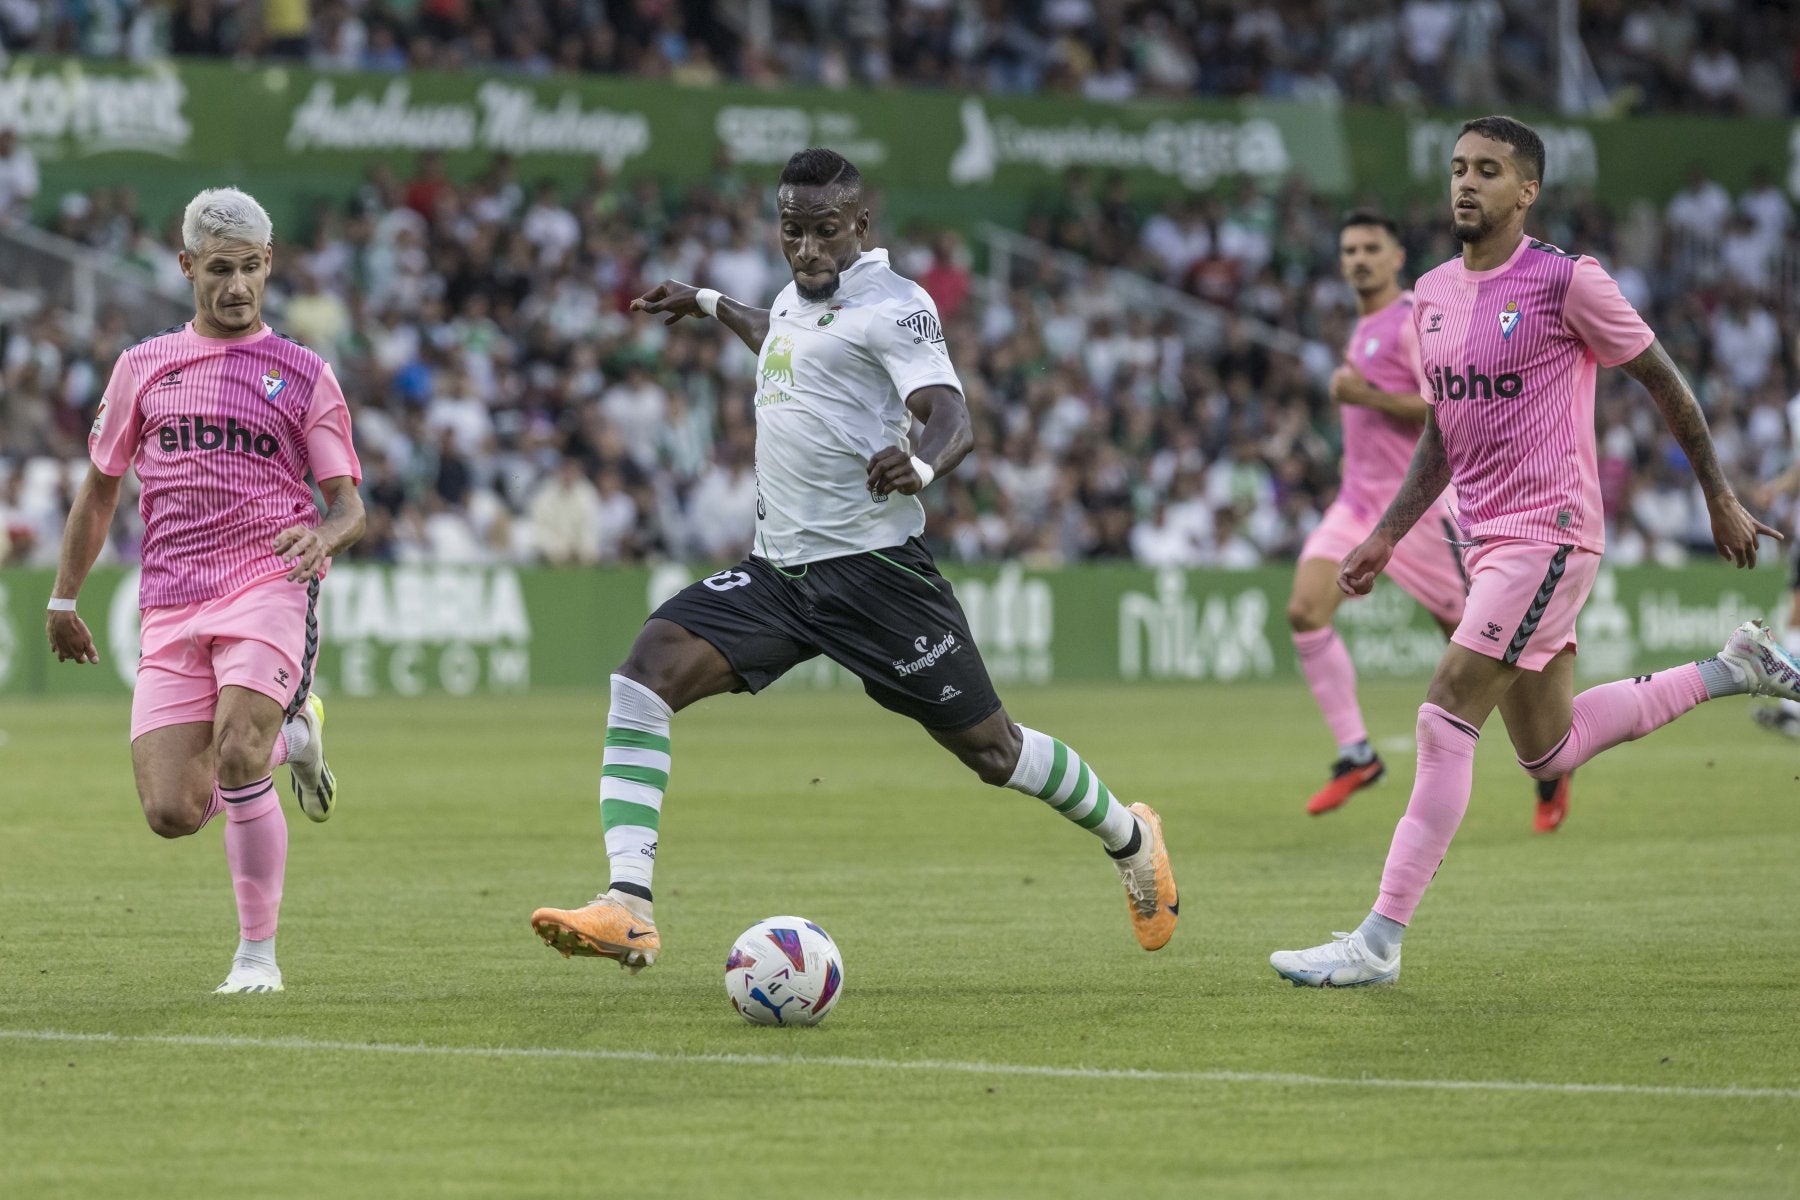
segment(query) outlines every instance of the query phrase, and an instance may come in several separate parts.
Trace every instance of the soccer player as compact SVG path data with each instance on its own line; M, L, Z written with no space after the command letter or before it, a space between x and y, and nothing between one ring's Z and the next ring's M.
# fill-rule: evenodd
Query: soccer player
M1341 275L1357 294L1359 317L1350 337L1345 363L1334 372L1330 390L1341 411L1343 454L1340 491L1302 547L1287 610L1298 661L1340 751L1329 780L1306 804L1314 816L1342 806L1353 793L1382 779L1386 767L1370 744L1357 699L1355 671L1347 647L1331 623L1344 594L1337 585L1337 571L1344 557L1372 531L1404 477L1428 408L1422 397L1417 332L1411 320L1413 297L1398 281L1405 254L1395 222L1374 212L1357 211L1344 218L1339 231ZM1396 546L1387 573L1430 613L1448 637L1462 617L1466 583L1448 491ZM1536 827L1541 832L1556 830L1568 810L1569 782L1567 777L1539 782Z
M758 355L755 398L757 500L754 548L746 559L681 591L650 616L612 680L599 798L611 886L584 908L536 910L530 921L537 934L562 953L613 958L634 972L653 963L662 945L651 907L659 818L671 766L670 717L688 705L717 693L762 690L795 665L822 654L855 673L877 704L916 721L987 783L1028 793L1098 838L1123 880L1137 941L1149 951L1167 944L1178 918L1178 899L1157 813L1141 802L1126 808L1066 742L1014 723L1001 706L959 604L920 539L925 517L917 494L960 462L972 446L970 414L931 299L919 285L894 273L884 249L867 248L870 221L859 170L835 151L809 148L790 157L779 178L777 236L794 277L768 309L668 280L632 302L635 312L718 319ZM915 417L924 426L915 446L908 437Z
M1339 583L1348 594L1365 595L1408 531L1448 485L1455 485L1470 586L1465 609L1418 713L1416 786L1391 844L1374 910L1356 930L1315 948L1273 953L1271 966L1296 985L1339 986L1392 982L1399 973L1402 937L1467 808L1479 730L1495 707L1501 711L1522 769L1538 780L1563 775L1609 747L1647 735L1705 700L1747 692L1800 698L1800 669L1756 620L1739 626L1716 657L1573 694L1576 618L1595 578L1604 541L1593 414L1596 365L1622 366L1650 392L1706 495L1717 550L1742 568L1755 565L1759 534L1781 536L1746 512L1723 477L1701 409L1676 366L1597 261L1525 237L1524 224L1542 183L1545 147L1536 132L1512 118L1493 116L1465 123L1451 159L1452 225L1464 251L1417 281L1413 314L1432 405L1406 478L1375 531L1344 560Z
M330 817L336 785L322 752L323 707L309 692L317 646L316 601L329 558L357 540L365 525L348 409L332 370L317 354L267 328L260 314L272 258L271 219L252 197L232 187L199 192L184 209L180 266L194 288L193 320L127 348L115 365L90 436L91 467L69 514L46 627L58 661L99 662L90 631L75 610L78 592L105 541L126 469L138 472L144 528L140 590L141 646L131 717L132 760L139 800L151 831L168 838L192 835L224 811L224 843L239 915L240 941L220 993L276 993L284 988L274 949L289 835L271 777L274 766L287 763L299 806L315 822ZM329 505L322 521L306 479L309 471Z

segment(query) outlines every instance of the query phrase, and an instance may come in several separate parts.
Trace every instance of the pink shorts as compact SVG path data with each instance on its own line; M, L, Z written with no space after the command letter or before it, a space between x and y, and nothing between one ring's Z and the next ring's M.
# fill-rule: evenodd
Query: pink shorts
M310 685L317 644L316 603L319 583L293 583L278 575L251 582L229 595L183 605L146 607L140 615L140 656L132 705L131 738L168 725L213 721L219 690L226 686L240 686L269 696L290 711L303 699Z
M1396 547L1385 573L1438 619L1454 624L1462 619L1467 584L1458 547L1447 540L1457 533L1447 505L1441 500L1425 513ZM1327 559L1339 563L1374 531L1379 519L1362 517L1347 506L1336 501L1327 508L1318 526L1309 534L1300 553L1300 559Z
M1576 547L1519 538L1487 538L1468 551L1466 561L1472 582L1465 613L1451 640L1456 644L1526 670L1539 671L1565 649L1575 650L1577 617L1593 585L1602 555Z

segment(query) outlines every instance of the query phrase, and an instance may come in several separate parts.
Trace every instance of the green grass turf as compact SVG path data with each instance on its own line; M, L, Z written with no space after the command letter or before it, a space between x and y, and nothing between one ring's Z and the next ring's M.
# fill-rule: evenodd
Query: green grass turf
M1568 827L1553 838L1530 834L1531 794L1495 723L1480 753L1473 810L1415 924L1398 988L1339 992L1290 989L1265 964L1271 948L1310 945L1364 913L1413 772L1410 751L1390 751L1391 778L1325 819L1300 810L1332 752L1305 690L1297 686L1014 689L1012 714L1075 744L1120 797L1153 801L1164 815L1185 904L1177 939L1153 957L1135 948L1117 881L1091 838L1025 796L983 788L915 728L848 692L719 698L679 717L657 883L665 960L634 980L609 963L558 958L528 931L533 906L581 903L604 879L595 793L604 697L331 702L330 742L343 808L324 828L295 816L280 954L290 990L275 997L212 997L236 936L218 829L169 845L145 831L130 785L123 702L0 704L0 1030L318 1042L647 1051L654 1060L398 1054L307 1046L0 1040L0 1196L21 1197L1047 1196L1794 1196L1800 1189L1800 1098L1418 1089L1195 1077L1203 1072L1713 1088L1800 1088L1795 899L1800 883L1800 747L1752 728L1743 701L1720 702L1581 771ZM726 947L754 919L792 911L818 920L844 947L848 981L840 1008L816 1030L753 1029L730 1012L720 980ZM1161 1070L1139 1079L707 1059L732 1055ZM1365 704L1378 738L1409 733L1420 684L1369 687Z

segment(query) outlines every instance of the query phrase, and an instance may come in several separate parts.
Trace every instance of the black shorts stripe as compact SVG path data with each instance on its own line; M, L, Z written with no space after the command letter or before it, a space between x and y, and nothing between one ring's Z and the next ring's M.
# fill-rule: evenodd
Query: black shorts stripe
M317 604L321 583L316 575L308 584L304 647L301 658L301 677L293 697L285 709L285 716L289 719L295 717L309 695L318 652L319 636L317 617Z
M1462 540L1454 523L1448 517L1440 519L1447 548L1453 559L1465 597L1469 594L1471 584L1462 553Z
M1524 649L1537 628L1546 609L1566 569L1566 562L1574 546L1563 543L1553 557L1544 579L1523 619L1513 635L1502 660L1509 665L1516 665Z

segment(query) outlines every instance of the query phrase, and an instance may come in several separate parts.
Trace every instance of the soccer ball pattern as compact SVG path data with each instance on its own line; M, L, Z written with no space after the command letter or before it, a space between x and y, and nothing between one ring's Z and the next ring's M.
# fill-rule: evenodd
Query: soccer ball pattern
M841 995L844 976L842 957L835 943L820 926L797 916L776 916L758 922L743 933L732 946L725 967L726 992L737 1012L752 1024L793 1026L818 1024L833 1008Z

